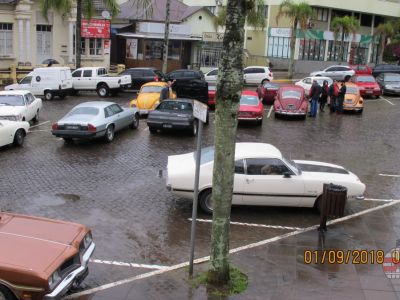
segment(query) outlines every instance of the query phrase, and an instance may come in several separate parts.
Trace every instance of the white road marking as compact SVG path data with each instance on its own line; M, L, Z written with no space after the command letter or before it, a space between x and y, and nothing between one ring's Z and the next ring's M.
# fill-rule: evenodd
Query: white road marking
M270 118L271 112L272 114L273 107L272 105L268 113L267 118Z
M380 97L380 98L386 101L390 104L394 106L395 104L390 101L387 99L381 96Z
M171 266L161 270L157 270L142 274L129 278L111 283L107 284L70 295L63 299L73 299L118 286L127 283L133 282L142 279L165 273L171 271L186 267L189 265L189 261L175 265ZM230 254L235 253L245 250L268 244L289 237L297 235L302 233L311 231L317 229L320 225L314 225L309 227L288 233L248 245L236 248L230 250ZM395 201L369 209L344 217L329 221L327 223L328 226L348 220L362 215L398 204L400 204L400 200L395 200ZM199 258L194 260L194 263L197 264L205 262L209 260L210 256Z
M167 266L153 265L145 264L129 263L114 261L103 260L97 259L90 259L90 262L94 263L111 265L120 266L132 267L137 268L155 269L159 269L160 270L168 268Z
M51 129L46 129L48 130L29 130L28 133L39 132L51 132Z
M369 198L365 198L364 201L369 201L384 202L389 202L398 201L400 200L392 199L383 199Z
M37 125L30 126L30 128L33 128L44 125L45 124L50 123L50 121L45 121L45 122L37 124Z
M292 230L299 230L303 228L297 227L281 226L277 225L273 225L259 224L251 223L233 222L231 220L230 224L233 225L237 225L253 227L258 227L275 229ZM212 223L212 220L208 219L197 219L195 220L199 222ZM190 221L192 221L191 217L187 219Z
M400 175L392 174L379 174L380 176L389 177L396 177L400 178Z

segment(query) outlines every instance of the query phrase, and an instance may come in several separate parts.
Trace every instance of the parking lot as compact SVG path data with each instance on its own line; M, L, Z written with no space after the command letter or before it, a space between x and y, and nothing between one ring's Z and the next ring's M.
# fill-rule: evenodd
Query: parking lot
M51 135L51 123L60 118L78 103L99 99L96 95L90 93L61 100L45 101L39 123L33 125L22 148L4 147L0 149L0 210L75 221L91 227L97 247L90 268L90 273L81 288L86 289L126 278L146 272L150 269L159 269L187 261L189 256L191 202L175 197L165 189L165 174L168 155L185 153L195 150L196 138L177 132L151 135L146 125L146 120L142 119L137 130L128 129L116 134L115 139L110 145L99 140L69 144ZM339 164L357 174L367 187L366 194L367 200L350 203L345 214L350 214L383 204L389 199L400 199L400 143L399 136L400 98L384 96L378 99L367 99L363 114L332 115L326 110L314 119L298 120L275 119L270 106L266 106L263 125L240 124L237 135L237 141L264 142L273 144L281 150L289 158L323 161ZM313 210L304 208L249 207L233 207L232 215L231 240L231 248L238 247L319 223L319 217ZM209 252L211 217L199 211L199 218L203 220L197 225L196 257L207 256ZM212 145L214 133L213 114L209 126L204 127L203 146ZM133 94L125 93L109 99L123 105L127 105Z

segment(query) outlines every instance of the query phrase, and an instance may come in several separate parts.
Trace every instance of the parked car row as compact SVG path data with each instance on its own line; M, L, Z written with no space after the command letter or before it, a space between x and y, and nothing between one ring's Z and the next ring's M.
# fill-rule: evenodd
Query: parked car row
M269 67L261 66L249 66L243 69L243 75L244 83L247 84L263 84L267 82L271 82L273 79L273 74ZM218 75L218 70L219 69L215 68L206 73L204 77L207 82L212 83L216 83Z

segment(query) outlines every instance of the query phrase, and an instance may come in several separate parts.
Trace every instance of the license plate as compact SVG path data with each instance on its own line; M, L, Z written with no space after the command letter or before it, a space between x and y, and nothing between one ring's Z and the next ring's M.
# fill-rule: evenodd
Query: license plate
M372 94L374 92L372 91L367 91L364 93L368 94Z
M147 110L140 110L140 113L143 114L148 114L149 111Z
M172 128L172 124L163 124L163 128Z
M79 126L77 125L66 125L65 128L69 130L78 130L79 128Z

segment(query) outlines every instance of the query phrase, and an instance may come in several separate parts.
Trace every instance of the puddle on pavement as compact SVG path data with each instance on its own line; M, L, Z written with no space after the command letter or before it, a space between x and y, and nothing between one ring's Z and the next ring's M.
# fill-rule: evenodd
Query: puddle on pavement
M59 194L51 195L41 195L30 200L34 203L34 204L42 206L55 206L62 205L68 202L75 202L81 199L79 195L71 194L57 193Z

